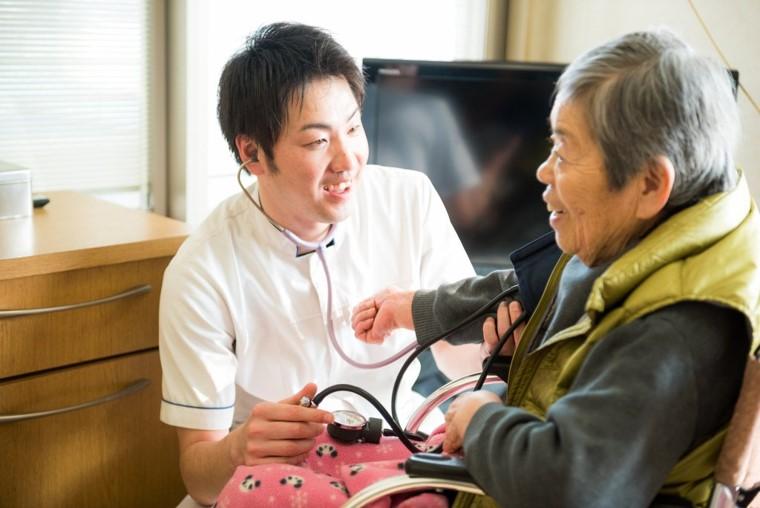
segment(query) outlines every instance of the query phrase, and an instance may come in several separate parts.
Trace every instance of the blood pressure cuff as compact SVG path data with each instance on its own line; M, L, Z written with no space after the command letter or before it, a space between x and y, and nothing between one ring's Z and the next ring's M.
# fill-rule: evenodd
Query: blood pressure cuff
M514 251L509 256L517 278L520 290L520 299L524 310L531 316L535 309L546 285L553 269L562 253L555 241L554 231L547 233Z

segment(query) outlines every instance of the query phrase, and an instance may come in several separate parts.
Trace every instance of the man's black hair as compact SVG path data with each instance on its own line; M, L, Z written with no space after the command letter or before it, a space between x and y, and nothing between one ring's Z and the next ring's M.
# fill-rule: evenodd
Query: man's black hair
M235 139L238 135L247 135L259 145L269 159L273 159L273 149L287 121L288 108L291 101L302 101L305 89L312 81L329 77L343 78L348 84L360 107L364 97L364 79L361 71L347 51L327 32L317 27L294 23L274 23L260 28L247 38L246 45L227 62L219 81L217 111L221 129L238 163L242 162L236 148Z

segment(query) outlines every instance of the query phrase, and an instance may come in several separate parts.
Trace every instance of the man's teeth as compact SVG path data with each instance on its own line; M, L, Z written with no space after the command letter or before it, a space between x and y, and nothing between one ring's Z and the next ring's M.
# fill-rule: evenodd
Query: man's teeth
M348 182L340 182L340 183L332 185L327 185L323 187L323 189L329 192L342 192L346 190L350 185L350 183Z

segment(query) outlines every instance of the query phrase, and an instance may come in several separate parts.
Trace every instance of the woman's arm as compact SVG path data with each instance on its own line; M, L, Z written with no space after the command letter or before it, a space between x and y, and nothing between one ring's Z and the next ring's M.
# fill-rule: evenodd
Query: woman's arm
M464 433L464 453L469 471L486 492L500 503L511 507L530 506L648 506L673 466L687 451L720 428L729 418L741 384L742 368L747 353L746 328L740 314L706 303L687 302L668 307L612 331L591 350L570 390L550 407L544 420L522 409L496 404L485 404L475 412Z

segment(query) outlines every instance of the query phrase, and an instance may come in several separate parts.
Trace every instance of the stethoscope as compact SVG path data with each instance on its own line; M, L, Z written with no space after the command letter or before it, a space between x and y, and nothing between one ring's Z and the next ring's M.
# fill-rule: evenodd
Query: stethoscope
M350 365L364 369L376 369L390 364L411 353L401 367L396 377L391 396L391 415L377 399L368 392L357 386L346 384L333 385L316 394L313 399L303 398L301 405L315 407L326 397L335 392L346 391L359 395L373 405L389 425L393 432L413 454L421 451L400 426L396 408L397 395L404 373L418 356L437 342L484 315L496 304L504 298L517 292L519 288L516 284L508 288L445 332L421 344L414 341L386 359L378 362L370 363L357 362L345 353L336 337L332 320L332 285L330 271L323 251L335 238L336 224L331 224L324 238L318 242L310 242L302 239L276 222L251 195L243 184L241 175L244 170L250 174L245 166L254 160L248 159L240 164L237 174L237 179L240 187L251 202L275 228L296 246L302 252L316 252L320 260L326 277L328 294L327 303L327 329L330 342L340 357ZM378 419L367 419L356 411L341 410L333 413L336 421L328 426L328 433L335 438L349 442L360 440L378 442L382 431L378 429ZM511 325L501 337L494 351L500 351L515 329L528 318L527 313L523 312ZM485 362L483 370L472 391L477 391L482 387L493 363L498 355L493 353Z
M352 366L363 369L376 369L389 365L413 351L417 345L414 341L403 348L398 352L383 360L371 363L362 363L355 360L348 355L341 346L337 339L334 328L332 316L332 307L333 293L331 275L324 251L327 246L333 241L337 227L337 224L331 224L325 236L321 241L315 242L306 241L279 224L265 212L261 204L256 201L244 185L241 178L243 170L249 173L246 166L253 159L249 159L239 165L237 176L239 185L252 204L263 214L270 224L294 244L300 252L316 252L323 268L326 277L327 287L327 313L326 326L330 342L335 350L342 359Z

